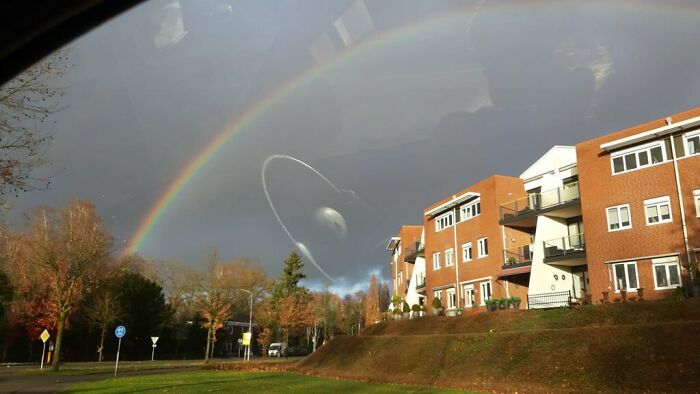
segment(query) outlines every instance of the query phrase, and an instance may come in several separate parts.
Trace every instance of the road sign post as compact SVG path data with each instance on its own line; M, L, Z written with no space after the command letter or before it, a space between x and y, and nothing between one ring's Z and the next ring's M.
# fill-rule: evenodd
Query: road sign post
M151 337L152 343L153 341L152 348L152 361L154 361L154 354L156 346L157 346L156 343L158 341L159 337Z
M123 326L118 326L115 330L115 335L119 340L118 344L118 348L116 356L116 361L115 366L114 377L116 377L118 368L120 350L121 342L122 337L124 336L126 332L126 328Z
M43 370L44 360L45 358L46 342L50 337L50 336L49 332L45 329L40 336L40 338L43 342L43 345L41 363L40 370Z

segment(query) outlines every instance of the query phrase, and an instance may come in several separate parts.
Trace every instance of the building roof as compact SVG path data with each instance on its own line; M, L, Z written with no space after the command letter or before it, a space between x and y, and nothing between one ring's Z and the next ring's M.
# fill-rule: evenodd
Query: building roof
M666 125L661 127L656 128L611 141L600 145L600 148L604 150L609 151L625 147L649 140L655 139L662 136L678 131L684 130L698 126L700 126L700 116L695 117L674 123L673 124L672 117L666 118Z
M577 161L576 154L576 148L573 146L566 146L556 145L551 148L520 175L520 178L526 181L551 172L555 170L562 170L576 165Z

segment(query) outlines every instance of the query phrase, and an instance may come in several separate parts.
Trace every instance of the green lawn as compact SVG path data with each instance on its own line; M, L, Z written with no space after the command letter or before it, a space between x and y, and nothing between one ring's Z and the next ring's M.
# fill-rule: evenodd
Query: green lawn
M195 393L206 392L268 393L271 393L402 393L429 393L458 392L448 390L408 386L372 384L350 381L325 379L284 372L244 372L222 371L193 371L111 379L94 382L81 383L73 386L66 392L70 393L89 392L106 393L157 392Z

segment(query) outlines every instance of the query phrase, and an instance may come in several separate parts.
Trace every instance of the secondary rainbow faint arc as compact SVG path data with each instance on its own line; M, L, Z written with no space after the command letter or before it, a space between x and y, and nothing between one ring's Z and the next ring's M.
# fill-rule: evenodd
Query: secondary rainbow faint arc
M394 39L402 37L438 22L446 22L450 20L462 18L466 15L473 14L466 22L470 25L484 1L480 1L477 6L447 13L441 13L407 24L388 30L364 40L353 46L347 48L337 56L323 63L318 64L301 72L249 108L229 124L218 134L200 151L196 154L180 172L176 178L160 196L129 241L124 251L125 255L136 253L147 236L178 194L201 169L222 147L234 134L244 128L252 121L264 113L281 99L289 94L304 83L340 64L346 60L382 44L390 43ZM629 0L607 5L616 7L625 6L629 4L648 7L655 10L678 9L678 15L684 15L683 11L691 10L698 11L690 6L668 5L664 7L652 2L637 2ZM552 3L552 0L535 0L493 5L490 10L501 9L525 8L535 3Z

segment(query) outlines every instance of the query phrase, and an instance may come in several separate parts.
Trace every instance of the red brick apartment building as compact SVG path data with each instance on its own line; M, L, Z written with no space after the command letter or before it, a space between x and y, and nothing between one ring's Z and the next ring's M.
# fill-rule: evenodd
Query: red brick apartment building
M417 258L422 257L423 249L421 239L423 228L421 225L406 225L400 227L399 231L396 237L392 237L386 248L391 253L392 295L398 295L406 299L410 303L415 303L422 304L419 302L415 302L414 297L407 297L409 288L410 281L412 277ZM417 279L416 285L420 289L420 284L425 289L425 275L423 270Z
M507 201L526 196L521 178L495 175L479 182L452 196L446 198L424 209L425 249L426 290L428 305L432 303L433 298L438 297L446 309L461 308L484 305L486 299L519 295L524 301L526 297L529 276L527 272L512 276L502 276L505 266L503 245L504 238L514 239L524 244L530 242L530 234L514 228L506 228L499 225L499 206Z
M697 276L688 266L695 267L700 257L700 108L694 109L589 140L575 145L578 162L582 213L586 223L587 261L590 281L589 290L595 304L603 299L606 291L610 301L621 298L620 289L626 289L628 298L638 297L638 289L643 289L643 298L648 299L662 298L680 286L687 288L692 277Z

